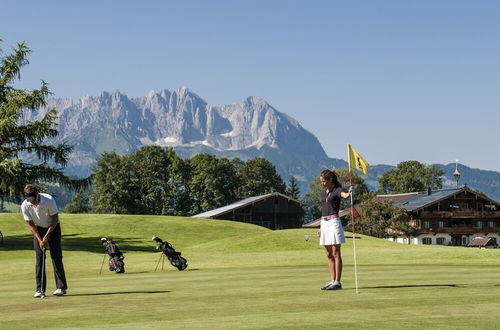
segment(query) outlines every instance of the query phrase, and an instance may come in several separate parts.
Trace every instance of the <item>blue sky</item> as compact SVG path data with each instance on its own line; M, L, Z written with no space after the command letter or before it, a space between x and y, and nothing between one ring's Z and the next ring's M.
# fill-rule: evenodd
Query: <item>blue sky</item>
M94 1L24 1L3 1L0 13L0 48L9 53L17 41L25 41L33 51L29 58L30 64L23 69L18 88L37 88L41 79L45 80L56 97L78 98L85 95L96 95L103 91L119 90L130 97L144 96L149 90L174 89L186 85L213 106L240 102L249 96L260 96L280 111L292 116L317 137L330 157L346 159L346 144L350 143L372 164L395 164L407 160L417 160L427 164L459 162L471 167L500 171L500 1L421 0L311 1L260 0Z

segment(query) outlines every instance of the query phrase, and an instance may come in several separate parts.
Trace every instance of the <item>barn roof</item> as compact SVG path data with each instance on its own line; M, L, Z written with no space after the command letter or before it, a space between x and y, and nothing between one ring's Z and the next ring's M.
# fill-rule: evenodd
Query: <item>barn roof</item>
M283 194L276 192L258 196L250 197L228 205L209 211L198 214L191 217L194 218L212 218L232 211L258 202L269 198L278 196L287 199L288 201L292 201L297 203L303 205L303 203L297 200Z

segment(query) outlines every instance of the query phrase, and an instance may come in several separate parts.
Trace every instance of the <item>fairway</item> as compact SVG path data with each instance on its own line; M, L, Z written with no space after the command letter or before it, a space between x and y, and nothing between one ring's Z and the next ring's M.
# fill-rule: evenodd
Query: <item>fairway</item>
M44 300L32 298L34 291L34 255L31 236L20 214L0 214L0 229L6 237L0 247L0 329L31 328L107 328L134 329L148 328L173 329L291 329L372 328L376 329L427 328L479 328L490 329L500 327L500 249L486 250L455 247L405 245L363 236L356 241L359 278L359 295L355 291L352 248L352 238L342 248L344 264L343 291L322 291L318 289L329 279L324 253L314 236L306 242L303 235L314 235L315 229L300 229L276 231L242 223L177 217L96 215L61 215L62 223L64 258L69 288L67 297L55 297L50 294L55 290L51 265L48 257L48 296ZM170 242L187 259L189 267L184 271L179 271L166 262L163 270L154 271L159 257L151 238L154 234ZM125 255L125 274L114 274L104 268L102 275L98 274L104 254L100 239L103 235L113 238Z

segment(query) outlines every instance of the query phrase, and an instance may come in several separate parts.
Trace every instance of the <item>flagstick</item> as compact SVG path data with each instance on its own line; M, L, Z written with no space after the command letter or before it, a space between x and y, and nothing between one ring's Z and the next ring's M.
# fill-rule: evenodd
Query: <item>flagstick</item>
M356 294L359 294L358 283L357 267L356 252L356 248L355 227L354 207L353 200L353 193L352 188L351 189L350 197L351 203L351 214L352 228L353 244L354 266L355 278L355 282ZM349 181L350 187L352 187L352 177L351 170L350 161L349 148L349 144L348 146L348 157Z

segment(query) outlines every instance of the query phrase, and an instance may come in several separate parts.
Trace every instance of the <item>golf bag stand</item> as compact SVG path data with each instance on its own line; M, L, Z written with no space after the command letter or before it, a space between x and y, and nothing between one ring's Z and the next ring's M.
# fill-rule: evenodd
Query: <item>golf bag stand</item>
M125 256L123 254L112 240L104 237L100 239L105 249L104 253L109 255L109 270L118 273L125 273L124 260ZM101 273L102 271L102 264L101 266ZM104 264L104 258L103 261Z
M161 251L163 255L167 257L173 267L175 267L180 271L181 271L187 268L187 260L181 256L181 252L177 252L172 246L169 242L164 241L160 238L156 236L152 236L152 240L156 241L157 243L156 249ZM157 268L158 268L159 262L158 260Z

